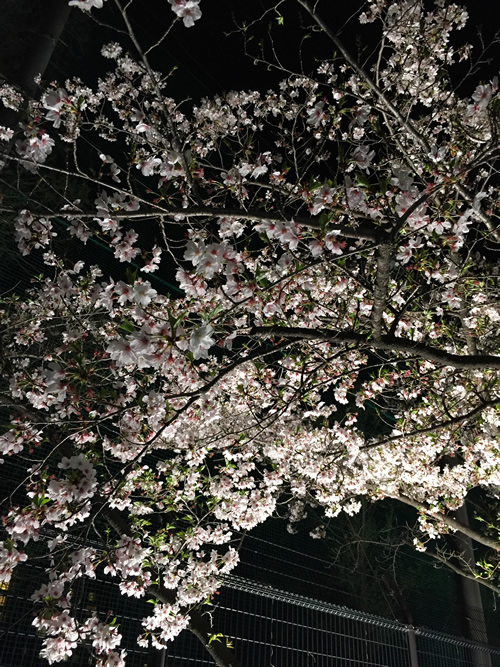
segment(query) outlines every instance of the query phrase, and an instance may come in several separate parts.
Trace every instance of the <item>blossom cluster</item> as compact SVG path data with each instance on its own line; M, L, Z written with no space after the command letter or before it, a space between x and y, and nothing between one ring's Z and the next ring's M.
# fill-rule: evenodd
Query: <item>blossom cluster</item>
M181 18L185 27L190 27L194 26L194 23L201 18L201 11L199 7L200 0L168 0L171 5L171 9L175 13L177 17ZM104 0L69 0L69 6L76 7L84 11L89 11L93 9L99 9L103 8Z
M499 192L494 177L499 95L497 79L471 86L466 95L451 87L442 72L460 57L451 36L465 23L465 11L454 5L427 10L422 2L370 2L360 21L378 27L385 46L380 53L378 84L346 63L321 62L313 76L287 74L277 90L226 93L185 108L170 97L168 81L114 42L102 48L111 70L90 88L77 79L50 85L39 101L31 101L12 159L39 175L42 190L61 147L70 143L75 164L68 168L66 188L48 187L52 207L13 203L10 211L20 253L40 257L45 273L22 298L7 297L0 302L2 359L10 419L0 439L4 467L16 461L26 469L25 494L10 505L3 518L8 539L0 546L0 577L7 582L14 568L25 561L33 540L46 557L48 581L34 593L37 629L45 636L42 655L52 662L64 661L81 642L94 650L98 667L126 664L117 626L94 615L82 620L72 613L72 587L81 578L109 577L126 597L162 596L144 622L139 644L163 647L194 620L193 612L216 592L222 576L238 565L238 535L263 523L285 503L290 532L297 531L311 504L324 515L311 535L323 538L329 519L359 512L363 499L408 498L422 509L416 548L450 530L446 521L473 488L498 500L499 364L498 270L491 258L491 244L498 243ZM74 249L91 241L105 246L123 269L119 277L63 257L59 249L69 239ZM171 9L188 28L201 16L198 1L170 0ZM103 8L103 0L72 0L70 4L86 11ZM3 104L15 105L13 91L2 87ZM374 413L362 426L362 411ZM83 541L98 539L100 548Z

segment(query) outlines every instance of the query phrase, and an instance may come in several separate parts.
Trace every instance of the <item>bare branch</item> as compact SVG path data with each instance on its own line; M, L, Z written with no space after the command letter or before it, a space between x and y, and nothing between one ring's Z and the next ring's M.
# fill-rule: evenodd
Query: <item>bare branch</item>
M460 576L469 579L486 587L498 595L500 595L500 587L485 579L478 573L475 575L473 571L468 572L452 563L450 560L431 550L426 550L425 554L439 562Z

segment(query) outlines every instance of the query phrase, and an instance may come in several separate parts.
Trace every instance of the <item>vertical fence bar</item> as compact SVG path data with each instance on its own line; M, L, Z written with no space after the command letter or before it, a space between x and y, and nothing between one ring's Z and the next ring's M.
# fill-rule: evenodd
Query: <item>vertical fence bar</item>
M416 639L415 632L413 626L408 626L407 637L408 645L409 663L410 667L419 667Z

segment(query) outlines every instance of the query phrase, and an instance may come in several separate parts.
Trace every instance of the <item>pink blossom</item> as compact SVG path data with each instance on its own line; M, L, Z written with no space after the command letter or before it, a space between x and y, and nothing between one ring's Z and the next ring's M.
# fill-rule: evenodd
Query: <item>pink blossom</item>
M117 339L108 344L107 351L110 355L111 359L115 360L119 365L123 366L135 364L138 359L132 349L130 342L122 339Z
M72 103L65 89L61 88L56 91L51 91L45 96L44 107L49 110L46 116L47 119L53 121L53 128L59 128L61 124L60 114L64 106Z
M213 329L209 324L205 324L195 329L191 332L189 343L189 348L193 355L194 359L207 358L209 348L214 345L214 340L211 335L213 333Z
M10 128L8 128L4 126L0 126L0 140L3 141L10 141L14 134L14 131Z
M492 96L492 90L491 85L487 84L477 86L471 98L477 103L479 109L484 109L487 107Z
M69 6L73 6L77 7L82 10L89 11L93 8L99 9L103 7L103 0L69 0Z
M326 115L323 110L325 104L322 100L313 107L307 111L308 116L307 123L312 126L316 128L320 126L322 122L326 119Z
M152 288L150 283L146 282L138 282L134 285L133 294L133 298L139 305L143 307L147 307L156 296L158 292Z
M172 9L178 17L182 18L185 27L192 27L195 21L201 18L201 11L199 7L199 0L168 0L172 6Z
M363 170L368 171L374 156L375 156L375 151L373 150L370 151L367 146L358 146L353 153L353 158L356 164L359 168Z

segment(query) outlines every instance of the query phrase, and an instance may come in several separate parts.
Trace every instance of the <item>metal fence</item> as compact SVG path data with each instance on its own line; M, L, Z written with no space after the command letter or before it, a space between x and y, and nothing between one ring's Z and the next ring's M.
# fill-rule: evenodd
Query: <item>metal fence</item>
M287 592L237 576L227 576L224 581L213 616L216 630L232 642L241 664L249 667L500 667L500 649L480 645L454 636L420 628L415 628L390 620ZM211 667L215 664L190 632L183 632L162 656L137 646L134 640L141 630L140 619L150 612L150 606L140 600L124 600L108 582L90 581L80 591L81 611L86 613L97 607L101 611L112 607L119 618L123 642L128 652L127 667L179 667L191 665ZM42 644L31 626L31 603L28 597L42 575L42 570L25 565L22 573L7 590L0 591L0 667L34 667L48 664L37 656ZM91 658L83 651L77 651L65 664L82 667L92 664Z
M441 633L420 628L413 628L397 622L278 590L235 576L227 577L218 613L218 623L235 642L240 659L244 665L260 665L268 667L458 667L485 665L500 667L500 650ZM171 653L173 666L177 664L173 646ZM416 650L412 656L411 645L416 643Z

